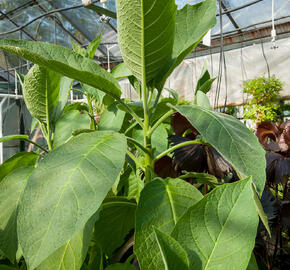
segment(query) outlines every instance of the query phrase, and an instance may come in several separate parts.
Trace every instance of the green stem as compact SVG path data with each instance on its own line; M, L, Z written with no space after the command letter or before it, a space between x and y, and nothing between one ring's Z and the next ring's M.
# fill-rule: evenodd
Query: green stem
M156 111L159 100L161 96L161 91L158 91L158 93L153 106L152 112L150 114L150 118L153 116Z
M94 117L94 113L92 103L92 101L89 94L86 95L87 99L89 108L89 111L91 119L91 123L90 128L94 130L97 130L96 125L96 123Z
M136 121L134 122L128 127L124 133L125 135L137 125L139 123Z
M147 183L151 181L152 179L151 173L153 169L153 162L151 152L151 134L149 134L150 127L149 116L148 104L147 102L148 98L148 94L146 86L146 82L145 78L143 78L142 87L142 93L144 112L144 121L143 125L144 143L144 148L148 151L144 153L145 155L145 182Z
M47 153L49 152L45 149L45 148L33 141L28 139L26 139L24 140L32 144L33 144L40 149Z
M47 142L48 148L50 152L52 149L51 136L50 131L50 127L49 122L47 125L43 125L43 128L41 128L44 136Z
M132 138L128 137L127 136L127 140L131 142L141 149L142 149L144 153L146 153L150 154L152 152L149 151L147 151L149 150L143 147L145 146L143 146L138 142Z
M150 107L150 105L152 98L153 94L153 90L151 91L150 92L150 93L147 104L148 104L148 107Z
M174 113L174 110L171 110L169 111L160 118L149 131L149 134L152 135L156 128L158 128L159 125L172 114Z
M130 107L131 106L127 106L129 105L127 104L120 99L116 99L117 102L124 106L127 110L134 118L143 129L143 123L142 121L138 116Z
M168 154L173 151L181 147L194 144L202 144L204 143L200 140L191 140L193 141L189 141L175 145L172 147L168 149L162 153L158 155L155 159L155 161L159 160L160 159Z
M127 155L135 162L138 167L140 167L144 172L145 170L143 166L133 154L128 150L126 150Z

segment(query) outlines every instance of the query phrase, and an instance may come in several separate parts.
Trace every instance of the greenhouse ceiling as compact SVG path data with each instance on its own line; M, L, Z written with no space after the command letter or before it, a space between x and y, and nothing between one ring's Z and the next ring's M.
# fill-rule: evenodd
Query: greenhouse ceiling
M1 0L0 5L0 38L8 38L34 40L49 42L71 47L71 41L79 44L85 46L99 34L103 36L102 43L96 56L100 62L106 62L109 54L110 62L119 62L122 60L120 50L117 43L117 25L115 9L115 0L108 0L104 9L100 1L46 0ZM218 0L217 19L217 25L211 30L212 46L220 47L222 35L224 45L250 40L267 37L271 37L272 19L275 22L277 34L286 34L290 32L290 0ZM11 56L4 55L0 53L0 66L3 70L12 69L18 66L23 66L19 59ZM176 0L179 10L188 3L194 4L202 1L199 0ZM91 2L89 6L84 7L82 2ZM272 5L274 2L274 13L272 13Z

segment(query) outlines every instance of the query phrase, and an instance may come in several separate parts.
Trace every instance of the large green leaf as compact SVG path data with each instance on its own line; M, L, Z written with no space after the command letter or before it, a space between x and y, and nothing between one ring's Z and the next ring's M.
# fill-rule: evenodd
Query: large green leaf
M152 145L152 147L154 150L154 156L156 156L166 150L168 145L168 139L167 141L168 135L167 131L164 125L159 125L152 135L151 141ZM142 145L143 145L144 141L144 137L143 130L139 129L134 129L133 132L133 138L137 141Z
M81 113L80 111L76 110L72 110L67 113L63 114L63 115L56 123L55 128L54 139L53 143L54 147L57 147L64 143L70 138L71 138L73 132L77 130L84 129L89 129L90 127L90 119L89 115L85 112L86 113Z
M124 243L125 238L128 234L134 227L135 223L135 219L136 203L128 200L115 197L117 198L110 198L103 203L101 208L97 219L95 225L94 235L94 239L97 243L101 245L102 249L108 256L112 255L114 251Z
M18 248L17 227L17 213L20 200L24 190L27 180L33 169L33 167L23 167L14 170L3 179L0 183L0 196L1 200L0 209L0 249L11 261L15 261L16 253Z
M169 235L155 228L156 239L158 243L159 248L162 258L165 270L180 270L178 269L188 270L189 268L189 262L187 254L185 251L176 240Z
M168 77L177 66L184 60L187 55L191 53L204 36L211 28L215 26L216 22L216 0L206 0L202 2L195 5L191 5L187 4L182 9L177 11L176 18L175 36L171 59L171 63L163 70L163 73L160 78L156 81L156 85L158 89L162 89L165 82Z
M19 168L31 166L34 166L37 161L38 157L38 155L33 152L20 152L11 157L3 163L0 166L0 183L4 177L14 170Z
M209 99L205 93L201 91L198 90L195 96L194 104L195 103L197 105L205 108L211 110L211 107Z
M81 267L87 255L88 248L91 240L94 222L96 217L94 215L86 224L84 228L83 228L78 232L64 245L58 249L45 260L37 267L37 270L55 270L59 269L66 270L77 270L81 269Z
M119 42L123 58L127 66L139 81L146 77L146 83L155 78L158 73L161 72L162 68L170 62L174 39L175 22L177 9L174 0L161 0L157 1L153 0L148 0L144 1L140 0L133 1L129 0L117 0L116 5L118 25L118 32Z
M200 270L211 269L221 269L225 270L240 269L246 269L251 256L252 249L254 248L255 239L258 221L251 185L252 184L251 177L247 179L230 184L223 185L215 189L187 211L177 223L172 234L172 235L181 245L186 251L188 255L190 263L190 269Z
M21 202L18 218L18 230L20 243L23 250L24 257L31 270L35 269L39 264L56 250L66 243L75 233L81 230L90 217L97 211L108 192L118 177L124 163L126 148L126 141L125 136L117 133L107 132L92 132L79 135L49 153L39 164L30 177Z
M123 111L119 109L118 108L116 103L114 103L108 107L102 114L97 124L99 130L108 130L117 131L117 132L121 129L125 116L126 112Z
M123 79L121 78L126 78L133 75L131 71L126 65L125 63L122 63L118 65L112 69L111 73L114 77L115 78L118 80Z
M93 59L95 55L96 51L102 40L102 36L100 33L97 37L97 38L90 42L86 50L87 54L87 56L89 59Z
M136 215L135 242L134 251L138 258L138 261L142 269L150 270L153 269L164 269L162 258L156 240L153 226L165 233L169 234L173 231L174 227L178 220L187 210L191 206L198 202L202 197L202 195L196 188L184 181L179 179L167 179L165 180L157 178L145 186L141 193L140 201L137 208Z
M55 108L54 109L53 115L51 120L54 122L59 119L63 111L65 106L67 103L70 91L73 81L74 80L67 77L61 77L59 91L58 100Z
M199 131L203 138L217 150L234 168L242 177L251 176L253 177L253 181L257 188L259 195L262 193L266 179L265 170L266 163L265 158L265 152L259 143L257 138L242 122L231 116L203 108L199 106L192 105L192 106L185 105L183 106L177 106L176 110L186 117L189 122Z
M25 77L23 87L23 92L24 98L26 105L32 116L39 120L41 122L46 123L50 122L51 117L58 100L59 91L61 78L60 74L54 72L44 67L34 65Z
M120 86L110 73L101 68L98 64L91 60L78 54L67 48L57 45L40 42L35 42L20 40L13 40L5 39L0 41L0 48L9 52L17 55L25 59L50 69L63 75L76 80L92 86L105 92L117 98L119 98L121 94Z

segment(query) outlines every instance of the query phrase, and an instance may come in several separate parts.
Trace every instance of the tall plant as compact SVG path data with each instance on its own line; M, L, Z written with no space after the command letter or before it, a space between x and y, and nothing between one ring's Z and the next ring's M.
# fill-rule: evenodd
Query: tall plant
M75 51L59 46L37 42L10 40L0 40L0 48L35 63L35 65L23 79L23 90L26 103L32 115L37 118L47 141L48 149L36 144L42 152L17 154L1 165L0 176L1 211L0 228L0 249L2 256L10 260L12 267L21 267L29 269L80 269L83 264L84 269L135 269L131 262L145 269L185 269L247 269L253 248L258 221L257 210L266 226L267 222L263 214L256 191L261 195L265 181L265 161L264 152L255 136L240 122L233 117L216 112L211 109L205 93L212 82L205 71L197 87L194 105L177 105L177 93L169 89L171 98L162 98L163 87L167 78L215 24L216 0L209 0L177 10L174 0L144 1L116 0L119 40L124 62L110 73L102 69L91 59L99 41L94 41L86 52L74 46ZM216 151L230 164L240 180L235 183L220 185L204 196L197 188L181 179L165 179L157 178L154 171L154 163L177 149L189 145L207 145ZM167 132L165 124L174 112L180 113L199 134L195 140L188 140L167 148ZM80 81L88 98L88 106L72 105L64 106L72 80ZM131 102L121 99L121 88L116 78L127 77L134 86L141 99L137 102ZM91 99L105 100L108 107L96 124ZM30 141L28 136L15 135L0 140L19 139ZM139 174L139 169L144 176L145 182ZM126 263L116 263L126 258Z

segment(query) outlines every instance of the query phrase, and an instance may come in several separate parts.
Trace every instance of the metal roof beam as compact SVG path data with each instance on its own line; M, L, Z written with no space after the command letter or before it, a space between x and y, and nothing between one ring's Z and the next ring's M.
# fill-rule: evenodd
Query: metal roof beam
M66 14L68 13L61 11L63 12L60 12L62 16L74 26L74 28L81 32L84 37L90 42L95 39L95 36L86 29L86 27L81 26L77 21L77 17L73 14ZM58 1L48 0L49 4L55 8L58 9L62 7L59 3ZM99 46L98 50L104 55L106 56L107 55L106 51L106 47L102 46Z
M27 2L22 5L19 6L7 12L6 15L12 15L16 12L24 9L30 6L32 6L36 4L36 1L34 0ZM0 20L4 19L6 17L2 15L0 16Z
M17 27L19 27L19 25L12 19L6 14L0 10L0 12L2 15L2 16L6 17L9 21ZM30 38L35 41L36 40L30 33L23 29L20 30Z
M253 1L248 3L232 9L228 9L228 12L234 12L241 9L248 7L264 0L255 0ZM222 15L225 15L226 13L227 12L223 12ZM220 14L217 14L217 16L220 16Z
M59 25L59 27L60 27L72 38L80 45L82 45L82 42L77 38L68 30L64 27L62 23L60 22L56 16L52 15L48 15L49 18ZM38 5L39 9L46 13L47 11L44 7L43 8L40 2Z
M221 6L225 12L225 13L231 22L238 31L239 32L241 33L242 32L239 28L239 26L233 18L231 14L228 10L224 3L223 4L223 0L220 1L221 5Z

